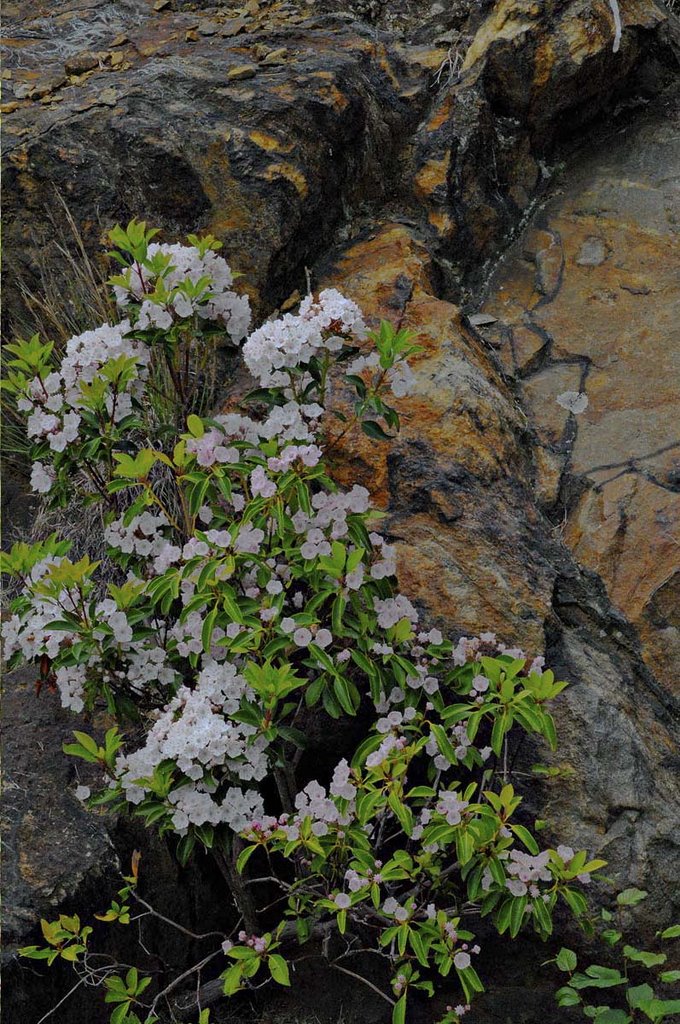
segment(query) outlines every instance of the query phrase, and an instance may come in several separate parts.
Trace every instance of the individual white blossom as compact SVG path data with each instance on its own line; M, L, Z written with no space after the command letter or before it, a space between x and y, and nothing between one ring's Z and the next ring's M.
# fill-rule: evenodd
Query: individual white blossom
M49 466L45 466L42 462L37 461L33 463L30 481L32 490L38 493L48 493L53 485L56 475L53 469Z

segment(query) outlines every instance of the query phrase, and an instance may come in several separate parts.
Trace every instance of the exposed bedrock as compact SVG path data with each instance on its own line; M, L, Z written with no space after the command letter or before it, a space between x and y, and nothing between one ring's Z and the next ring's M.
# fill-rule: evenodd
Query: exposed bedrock
M622 2L623 34L615 54L610 4L604 0L570 0L427 3L336 2L224 5L173 2L156 11L144 0L6 5L5 112L5 315L7 326L26 320L20 286L38 287L42 273L68 284L58 246L69 240L58 195L67 203L91 255L100 252L105 229L135 215L159 225L169 240L202 228L220 237L262 317L304 291L306 266L315 284L330 283L357 300L371 318L385 317L414 331L421 346L415 393L404 401L403 432L390 448L354 439L337 466L338 476L365 481L388 514L387 528L398 544L401 584L431 619L460 634L489 629L547 659L572 684L556 704L560 751L521 750L521 763L540 761L561 768L560 776L532 786L528 800L556 836L605 855L616 883L649 889L634 926L647 936L677 916L680 824L678 699L680 695L680 434L678 430L679 132L676 58L677 20L663 4L644 0ZM101 817L85 813L72 795L77 781L59 750L72 721L44 694L34 697L31 673L7 680L5 702L5 946L28 942L40 917L64 909L98 910L106 872L140 840ZM484 1022L560 1020L540 980L524 985L538 954L518 946L517 973L479 1011ZM200 895L206 876L180 873L167 853L155 847L144 854L157 868L159 905L198 920L217 910ZM33 977L12 966L5 1018L32 1022ZM178 945L161 954L170 965L182 959ZM74 1001L74 1024L94 1020Z

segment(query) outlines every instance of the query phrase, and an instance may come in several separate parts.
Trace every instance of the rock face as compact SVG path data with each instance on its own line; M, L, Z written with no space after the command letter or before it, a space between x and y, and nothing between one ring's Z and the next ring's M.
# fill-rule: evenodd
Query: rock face
M488 627L533 653L544 650L560 676L574 682L555 706L561 745L554 762L564 774L550 789L548 805L551 826L556 834L574 836L586 847L606 853L610 870L621 886L633 882L650 890L649 922L673 913L669 899L669 881L680 870L677 705L664 686L669 672L655 680L642 660L635 630L606 595L604 581L580 565L535 497L542 462L532 460L532 438L512 390L495 367L492 352L462 323L456 307L431 295L422 245L402 226L385 224L369 239L347 249L330 270L330 279L374 315L391 318L414 332L424 351L416 360L417 389L403 402L404 422L398 442L382 450L369 443L348 442L344 473L371 486L389 513L388 529L398 543L400 584L441 624L471 633Z
M35 691L35 674L28 669L3 680L3 786L1 826L4 854L3 889L3 949L6 1020L33 1019L33 1013L43 1006L34 1019L50 1009L71 984L64 972L56 983L52 976L41 987L30 985L31 972L13 956L16 946L26 944L43 915L53 919L60 912L75 912L78 905L97 908L113 892L119 866L118 857L104 820L86 811L75 795L74 764L61 753L62 742L72 740L73 716L56 708L55 698L44 692L38 700Z
M203 227L225 239L227 253L245 274L259 309L269 309L304 281L303 269L323 253L333 232L351 236L376 204L392 203L400 216L426 214L431 242L450 281L454 266L476 267L493 253L505 231L515 223L541 181L541 163L554 139L568 133L622 91L648 51L647 76L657 85L656 65L665 61L666 15L652 0L628 4L621 52L612 54L612 31L607 0L458 2L427 7L405 0L393 7L357 3L351 14L334 3L252 2L237 10L190 11L187 3L151 5L144 0L8 7L9 38L6 60L5 230L12 272L35 285L37 264L64 275L53 221L59 218L55 189L65 198L91 252L100 249L102 228L141 213L174 234ZM4 308L10 320L20 303L10 281Z
M537 484L544 508L563 531L565 542L580 562L599 574L613 603L640 632L645 660L662 684L678 693L679 679L669 666L680 661L680 625L678 595L680 515L680 436L678 432L680 361L678 338L680 251L680 154L677 105L668 99L631 131L606 133L600 144L565 174L560 194L546 204L527 233L495 273L484 310L499 319L483 331L498 352L508 374L515 378L540 445ZM569 392L585 395L583 411L570 412L563 404Z
M575 134L621 87L630 73L639 66L665 20L664 11L654 4L623 4L624 38L619 52L612 52L613 24L609 4L580 0L502 0L480 7L472 38L455 37L438 76L445 86L417 133L414 148L416 190L428 208L428 219L437 239L435 244L451 286L462 272L478 271L496 252L500 241L522 216L548 173L545 160L555 139Z
M73 717L65 712L55 712L55 701L46 694L36 699L34 674L28 669L15 675L5 689L3 705L4 732L3 745L6 770L3 798L3 843L5 850L4 886L6 894L12 893L12 902L5 902L4 939L6 947L22 939L48 906L56 910L70 893L87 883L96 886L119 868L117 857L103 821L84 809L74 794L73 763L61 753L62 742L72 741Z
M252 1L239 8L205 3L81 0L68 5L7 5L6 22L17 16L5 64L5 254L14 277L6 287L5 314L9 325L24 319L20 284L63 273L55 188L66 201L90 253L99 251L103 230L136 214L159 225L168 239L202 228L222 237L227 257L245 276L259 316L305 291L305 271L354 297L370 315L410 328L421 346L415 393L404 401L403 432L389 449L361 440L338 453L337 477L365 481L388 514L387 526L398 545L401 585L433 620L460 634L490 629L533 654L543 650L560 676L574 681L556 706L561 746L552 763L562 771L528 798L556 835L606 855L617 883L649 889L636 926L650 934L677 915L680 819L677 680L680 676L677 384L678 95L672 42L678 22L659 2L633 0L621 5L625 31L617 54L607 0L459 0L449 4ZM59 746L71 722L33 697L28 677L7 687L5 761L15 773L5 792L10 853L17 853L5 902L10 941L26 942L38 916L93 891L116 855L108 830L77 805ZM538 978L527 1001L521 954L517 974L479 1008L479 1022L558 1020ZM164 859L160 901L199 888ZM189 894L184 911L197 915L200 898ZM542 749L526 753L526 762L551 760ZM20 996L5 1010L24 1020ZM515 230L518 236L498 263L499 250ZM29 772L32 789L22 795L22 772ZM76 1007L73 1024L93 1019Z

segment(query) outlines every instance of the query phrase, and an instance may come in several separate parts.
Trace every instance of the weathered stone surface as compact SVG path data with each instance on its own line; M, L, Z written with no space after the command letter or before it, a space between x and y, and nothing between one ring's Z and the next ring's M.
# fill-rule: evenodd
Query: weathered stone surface
M175 234L204 227L225 240L227 256L244 272L257 307L269 309L304 281L304 268L320 254L329 234L354 208L385 196L396 184L398 150L428 96L428 69L422 65L422 50L356 22L302 6L303 24L292 23L290 5L276 3L247 14L247 33L230 40L233 18L213 18L226 34L206 37L194 31L198 22L183 11L165 10L152 16L143 0L130 0L120 11L100 0L74 24L75 14L56 3L49 17L37 6L31 17L22 7L17 39L9 41L6 63L18 83L40 81L56 59L74 61L83 50L82 38L100 50L125 28L124 63L106 64L73 80L58 92L59 102L39 110L28 100L14 111L5 129L6 245L14 271L32 281L37 259L58 276L61 266L49 217L55 188L64 196L91 252L99 251L104 228L140 213ZM19 303L10 286L6 291L5 314ZM257 82L249 81L257 67Z
M632 0L621 7L626 25L620 54L611 53L612 23L606 0L505 0L422 5L409 0L222 5L176 0L157 11L144 0L75 0L67 5L6 5L5 16L18 22L9 44L10 115L5 125L5 253L30 278L40 262L61 273L48 214L54 185L66 198L91 252L99 249L103 229L136 214L160 224L169 240L188 230L209 229L224 240L227 257L247 278L258 313L293 306L310 266L313 280L340 286L376 318L386 317L414 331L421 346L415 392L404 404L403 433L389 449L364 440L338 449L338 476L365 481L388 514L386 525L398 545L401 583L428 616L457 633L491 629L533 653L543 649L559 674L573 682L557 705L562 776L531 792L530 803L556 837L605 853L616 882L650 890L637 924L651 934L677 912L675 879L680 871L677 725L670 662L679 655L677 497L673 363L674 233L677 229L677 127L667 126L667 100L656 98L650 114L626 107L612 134L571 157L555 195L536 216L492 281L482 321L473 328L449 299L463 288L458 269L478 275L546 181L542 165L554 145L605 109L609 99L637 86L646 97L668 77L667 12L651 0ZM106 858L114 855L106 833L70 796L59 746L72 721L48 704L16 691L16 743L32 751L37 737L54 757L10 807L10 834L40 835L35 862L11 870L13 937L26 942L26 929L64 893L75 897L101 878L92 835ZM482 1024L560 1020L535 964L542 956L523 943L516 972L477 1012ZM223 906L201 904L200 889L167 858L157 861L161 903L182 899L181 914L218 915ZM117 53L63 83L63 65L85 51L108 54ZM59 863L62 828L74 862L52 887L49 866ZM556 400L566 392L586 393L589 406L576 416ZM300 982L310 1008L323 1002L311 974ZM11 1009L22 1020L32 992L27 983ZM362 1010L361 993L355 1020L382 1020L380 1005ZM4 302L10 320L20 305L10 284ZM84 1004L74 1004L73 1022L94 1023ZM255 77L230 82L229 73L252 64ZM271 1019L295 1009L283 994ZM525 761L551 760L542 748L526 752Z
M620 90L646 50L658 45L659 35L665 32L666 14L653 0L623 6L624 33L619 53L612 53L613 23L607 0L541 0L501 0L493 5L482 5L467 27L474 35L455 41L434 82L439 89L438 101L417 134L414 149L414 188L427 207L429 223L438 240L438 253L454 288L457 273L477 270L495 252L501 239L513 228L547 175L554 141L571 135L604 108L615 91ZM667 76L674 74L674 60L670 56Z
M535 226L497 271L484 310L499 317L493 336L501 335L505 369L521 378L522 397L545 452L561 460L562 487L548 484L539 465L539 486L546 490L555 520L563 522L565 540L580 562L600 575L613 602L640 631L646 660L662 684L678 692L680 673L680 622L678 606L672 599L680 570L680 439L678 435L680 363L678 338L680 259L680 193L677 101L667 98L634 131L603 139L600 146L569 168L555 198L548 201ZM555 288L545 292L537 259L546 236L553 238L558 272ZM588 407L575 416L557 402L566 390L586 394ZM540 346L526 364L521 356L528 333Z
M4 948L23 939L42 914L57 908L84 888L100 885L118 866L117 857L102 819L86 811L74 795L76 784L74 763L62 755L61 744L72 740L73 715L56 710L57 699L44 692L39 700L35 693L35 674L28 668L6 679L3 696L3 744L4 764L2 829L4 852Z
M659 39L666 19L654 0L638 0L629 8L621 53L611 54L611 28L605 0L553 0L543 5L520 0L479 4L466 0L424 8L413 0L375 7L362 2L338 9L331 0L312 5L277 2L232 10L200 5L204 18L191 15L197 5L171 4L156 12L143 0L10 5L4 16L9 29L5 66L13 76L13 88L36 83L86 54L101 56L97 66L71 77L39 110L27 99L11 110L5 129L5 239L13 270L34 283L36 260L58 275L61 265L47 212L56 187L67 201L91 252L98 251L104 229L141 211L173 234L204 227L225 240L229 256L238 257L260 309L270 308L304 280L303 269L318 257L329 232L364 217L367 205L401 196L402 212L423 201L440 262L449 276L456 261L469 267L488 257L541 181L540 161L555 136L584 116L593 117ZM286 49L285 60L260 66L256 84L239 76L263 43L268 51ZM415 137L409 175L400 174L404 143L426 111ZM10 274L4 302L6 318L20 305ZM274 145L263 151L252 138L253 131L269 136ZM217 25L219 34L205 36L196 31L199 22ZM248 31L232 38L236 18Z
M401 540L399 573L402 586L442 620L453 618L462 630L477 631L481 623L536 650L543 645L543 623L550 607L554 572L537 543L538 514L531 511L530 486L531 465L522 442L523 416L476 336L463 327L457 307L434 297L428 278L429 260L425 249L405 227L389 224L347 251L329 271L330 279L374 316L388 318L413 331L423 351L416 361L418 383L414 393L400 403L404 423L398 440L388 447L354 437L347 444L346 476L360 475L390 513L389 531Z
M412 330L424 351L414 363L417 381L414 393L403 401L402 434L389 448L352 440L346 446L344 474L364 480L389 514L387 529L398 543L400 584L436 620L465 632L493 629L532 652L546 648L559 673L574 683L556 709L562 737L557 761L572 772L572 785L561 779L549 801L550 820L557 834L575 836L592 850L606 848L612 871L622 884L633 878L652 891L656 914L664 914L665 873L680 869L680 851L673 837L680 818L680 797L674 777L677 734L660 687L651 679L635 649L635 636L623 616L610 607L601 585L583 575L533 497L530 447L523 414L476 337L464 328L456 307L433 297L426 250L405 227L386 224L345 251L328 269L330 279L375 317L385 317ZM568 413L553 401L550 406L554 436L561 436ZM558 391L574 384L570 376L550 383ZM489 307L500 317L503 309L490 302ZM664 848L664 867L656 860Z
M29 667L3 677L2 727L3 778L0 826L3 847L2 954L3 991L2 1024L33 1024L50 1011L74 984L70 968L58 964L52 967L18 958L17 947L40 942L39 919L54 920L59 913L78 913L84 922L105 909L120 886L120 873L128 873L132 850L140 850L140 892L157 910L196 932L229 928L233 922L232 905L221 878L204 857L182 870L168 845L136 822L86 810L74 794L78 784L99 786L98 770L63 754L62 743L73 741L72 729L80 727L100 735L109 721L84 723L59 707L59 696L44 689L36 696L34 672ZM95 945L124 960L132 956L139 965L155 973L160 965L179 974L191 957L193 963L205 954L205 943L188 941L187 936L153 919L145 919L140 935L145 946L154 952L148 960L128 928L101 926L94 938ZM107 1024L110 1015L102 1003L82 987L63 1008L63 1024Z

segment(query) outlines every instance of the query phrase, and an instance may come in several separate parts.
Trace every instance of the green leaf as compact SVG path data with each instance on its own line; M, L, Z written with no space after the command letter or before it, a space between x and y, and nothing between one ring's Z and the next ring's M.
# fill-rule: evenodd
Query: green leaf
M98 745L94 739L87 734L79 731L74 731L73 734L80 744L88 751L96 755L98 752Z
M232 995L241 988L243 974L241 963L235 963L221 976L223 983L223 993L228 996Z
M203 437L205 430L203 423L200 417L194 414L192 414L187 417L187 428L194 438L199 438Z
M626 995L629 1006L635 1010L642 1007L654 998L654 992L652 988L649 984L643 984L641 985L628 988Z
M245 946L234 946L229 950L228 955L234 959L241 961L256 959L258 958L258 954L253 948Z
M354 716L356 712L349 685L346 679L340 676L335 676L333 683L333 687L334 693L343 710L349 715Z
M551 715L544 713L543 719L544 723L543 733L548 741L550 746L554 752L557 748L557 737L555 723Z
M581 998L575 990L569 986L564 987L559 989L556 994L556 999L559 1006L572 1006L579 1005L581 1001Z
M202 629L202 641L203 649L206 653L210 653L212 636L219 611L218 606L215 606L208 614L204 621Z
M375 420L364 420L361 424L362 431L369 437L376 440L392 440L395 436L388 434Z
M633 887L625 890L618 894L617 899L617 904L620 906L635 906L647 897L648 893L646 891Z
M510 827L513 833L519 838L532 855L538 855L539 849L537 842L528 830L528 829L521 825L511 825Z
M674 925L667 928L660 933L660 937L664 939L671 939L680 937L680 924L678 925Z
M586 913L587 909L587 903L585 898L582 893L568 887L561 890L562 895L574 914L579 917Z
M496 926L499 934L503 934L507 929L510 923L510 919L513 905L513 900L509 899L501 906L496 915Z
M392 1017L392 1024L405 1024L406 1020L406 994L403 994L394 1007Z
M556 958L556 963L559 970L570 973L574 971L577 965L577 957L574 951L562 946Z
M491 737L491 746L494 753L499 757L503 748L503 743L504 737L509 728L510 723L505 711L495 716Z
M639 950L626 944L623 948L623 953L626 958L634 962L640 963L649 968L662 965L666 962L667 958L666 954L661 953L657 954Z
M435 738L438 748L442 755L452 764L457 765L458 761L453 747L443 727L433 722L430 726L432 733Z
M655 1023L670 1015L680 1014L680 999L672 1000L664 1000L654 998L644 1009L647 1014Z
M236 867L239 874L242 874L246 864L254 852L257 848L257 843L244 848L239 855L236 863Z
M527 896L523 896L518 898L513 899L511 906L510 921L510 934L514 939L521 929L523 922L528 900Z
M332 631L335 636L339 637L343 636L343 616L346 603L345 599L339 594L335 599L332 608Z
M625 983L626 979L619 971L598 965L591 965L586 970L585 974L575 974L572 978L570 983L572 987L579 989L591 987L598 988L608 988L617 986Z
M474 850L474 839L470 832L459 828L456 834L456 851L459 863L463 865L467 864L473 856Z
M536 900L533 906L533 912L534 926L544 938L553 933L553 927L551 913L547 905L541 900Z
M285 986L291 986L288 965L283 957L277 954L273 954L268 957L268 964L272 978L279 984Z
M190 833L180 839L177 848L177 857L179 862L183 867L187 864L195 845L196 840L194 835Z
M418 931L412 930L410 934L409 939L412 948L415 953L418 960L423 967L428 967L428 958L426 945Z
M130 1008L130 999L120 1003L112 1012L110 1020L110 1024L124 1024Z

